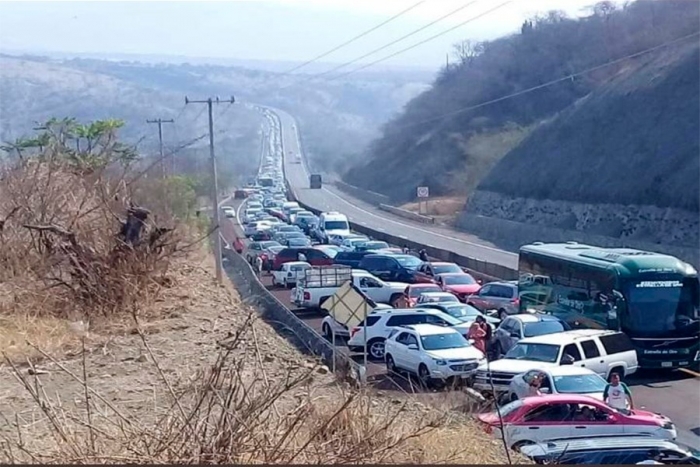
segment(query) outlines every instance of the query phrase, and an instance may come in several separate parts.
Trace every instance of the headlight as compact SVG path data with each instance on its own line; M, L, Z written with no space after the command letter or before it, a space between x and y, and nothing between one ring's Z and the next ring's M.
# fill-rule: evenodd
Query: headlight
M434 359L434 361L437 365L442 366L446 365L448 363L445 360L441 359Z

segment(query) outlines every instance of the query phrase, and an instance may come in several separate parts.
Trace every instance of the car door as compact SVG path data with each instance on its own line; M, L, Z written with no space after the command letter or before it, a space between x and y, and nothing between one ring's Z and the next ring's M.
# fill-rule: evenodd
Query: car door
M504 320L496 330L494 334L496 339L497 345L500 346L500 349L504 354L510 349L509 344L510 346L511 335L514 330L514 323L515 319L509 317Z
M574 411L572 418L572 436L579 437L588 437L612 435L620 435L630 430L626 430L626 428L632 428L629 425L619 424L614 421L616 416L613 411L603 404L586 404L581 403L577 404L572 404Z
M565 355L570 355L573 359L574 362L573 365L581 367L585 367L585 363L583 360L582 355L580 349L576 343L572 343L565 346L562 352L560 360L560 364L563 364Z
M507 341L507 347L503 349L506 352L512 348L523 336L523 327L521 322L517 319L512 319L512 328L509 334Z
M493 286L489 284L485 284L479 291L479 292L469 297L468 303L471 303L482 312L486 310L488 307L489 302L488 302Z
M402 332L395 338L396 345L392 346L391 353L393 359L395 364L398 368L405 369L406 362L407 356L406 357L407 349L407 341L410 333L406 332Z
M524 415L520 422L513 424L512 429L508 430L509 438L509 444L512 445L520 441L544 442L548 440L565 438L569 438L572 433L571 411L567 403L546 402L538 405Z
M596 339L589 339L583 340L579 343L583 352L585 363L581 365L599 374L605 379L607 376L607 364L604 357L602 355Z
M406 340L406 349L404 355L404 359L402 367L411 372L417 375L420 362L420 346L417 339L416 335L412 333L407 333L409 334ZM413 349L408 346L416 346Z

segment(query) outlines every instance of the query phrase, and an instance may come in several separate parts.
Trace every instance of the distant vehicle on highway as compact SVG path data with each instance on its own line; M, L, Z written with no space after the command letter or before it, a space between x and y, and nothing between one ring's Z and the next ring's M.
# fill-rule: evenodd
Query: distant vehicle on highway
M318 239L321 243L329 243L330 236L335 235L351 235L349 222L346 216L336 211L322 212L319 217L319 221L317 227L312 231L312 235Z
M309 185L311 189L321 189L322 187L322 176L319 174L311 174L309 178Z
M508 401L529 397L530 384L535 377L540 378L540 384L539 389L542 394L575 394L586 395L602 401L607 381L595 372L586 368L567 365L537 370L531 370L516 376L511 381L507 397Z
M414 282L433 282L436 275L446 273L463 273L463 271L457 264L448 262L422 262L416 270L414 274Z
M309 263L301 261L294 261L283 264L280 270L272 271L272 287L281 286L286 288L290 288L297 284L298 280L305 275L305 273L311 266Z
M621 330L632 339L642 368L673 368L694 366L700 363L700 284L697 271L689 264L669 255L623 248L603 248L570 242L549 244L537 243L522 246L519 255L519 289L521 294L520 309L533 309L559 317L568 322L572 328L583 328ZM527 292L540 299L539 304L533 300L522 300Z
M415 269L422 263L419 259L410 255L386 254L372 254L363 257L358 267L374 274L384 280L388 280L412 283L414 282L414 275Z
M502 320L511 314L515 314L519 313L519 305L518 284L514 282L504 281L496 281L482 285L477 293L467 297L467 303L475 307L486 314L490 311L495 311L497 316Z
M313 247L291 248L288 247L282 250L275 255L273 266L272 270L279 270L282 264L292 261L298 261L301 253L305 257L307 262L314 266L329 266L333 264L333 260L324 252Z
M461 301L466 303L467 297L479 291L482 285L469 274L464 272L460 272L458 273L445 273L437 274L434 278L435 283L439 285L443 291L453 293Z
M441 290L438 285L431 283L420 283L416 284L410 284L405 288L400 301L393 304L394 308L409 308L415 306L421 294L428 292L440 292Z

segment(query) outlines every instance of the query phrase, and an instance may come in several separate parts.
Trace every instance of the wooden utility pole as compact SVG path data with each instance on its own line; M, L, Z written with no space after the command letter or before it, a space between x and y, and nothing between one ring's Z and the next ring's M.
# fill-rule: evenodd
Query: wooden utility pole
M174 123L174 120L170 119L168 120L164 120L159 118L154 120L146 120L147 123L158 123L159 147L160 161L162 176L165 177L166 173L163 140L162 123Z
M217 169L214 146L213 119L213 114L212 110L213 104L227 103L232 104L236 101L232 95L230 99L222 100L218 97L204 100L190 100L185 96L185 104L207 104L208 108L209 126L209 135L210 155L212 182L211 195L213 207L214 229L213 227L214 243L214 250L216 265L216 279L218 283L222 283L222 252L220 228L220 217L218 195L218 184Z

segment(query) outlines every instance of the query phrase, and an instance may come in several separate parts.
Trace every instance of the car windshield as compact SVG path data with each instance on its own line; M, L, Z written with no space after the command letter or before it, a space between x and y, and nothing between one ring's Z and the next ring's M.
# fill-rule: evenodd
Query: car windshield
M697 333L698 323L698 297L700 293L697 278L687 278L683 280L647 280L631 283L626 288L626 297L628 312L622 316L622 330L636 337L662 337L689 336Z
M324 226L325 230L349 230L349 226L347 221L325 221L325 222Z
M560 347L557 345L549 344L527 343L518 342L510 351L508 351L504 358L515 360L527 360L551 363L557 362Z
M438 265L434 265L433 268L434 274L453 273L459 273L463 272L460 267L455 264L440 264Z
M428 303L451 302L456 302L459 300L453 295L433 295L430 293L427 294L421 295L422 296L418 299L422 302Z
M441 350L468 347L470 344L462 335L457 332L452 333L448 333L431 335L421 336L421 342L424 350Z
M288 240L289 247L293 247L304 246L308 246L310 242L306 239L300 238L292 238Z
M273 253L276 254L283 250L286 247L279 245L281 246L277 246L269 247L268 250Z
M564 331L569 329L569 326L565 326L563 322L551 320L553 321L543 321L527 323L523 323L523 333L524 337L530 337L555 333Z
M370 241L369 242L365 242L362 246L363 248L368 249L380 249L389 248L389 246L386 242Z
M328 256L332 259L336 257L338 253L338 251L334 249L328 248L317 248L321 251L322 251Z
M419 258L413 256L407 255L395 255L394 258L398 261L401 266L406 268L415 270L420 266L421 262Z
M477 284L473 277L467 274L459 274L461 275L450 276L446 276L442 277L444 284L449 285L468 285Z
M268 249L272 247L275 247L280 245L278 242L274 241L263 241L265 242L261 242L260 245L262 249Z
M603 378L596 374L581 374L579 375L569 375L553 376L552 378L554 387L557 393L568 393L583 394L604 392L607 382Z
M440 288L436 285L425 285L413 287L409 289L409 297L418 297L422 294L428 292L433 292L440 291Z
M291 232L286 233L286 237L289 238L306 238L305 234L301 232L295 231Z
M523 403L522 399L517 399L501 407L499 411L501 417L506 417L510 415L522 407Z
M482 314L480 311L473 307L465 304L466 305L448 306L444 307L446 313L458 319L465 320L465 318L471 320L475 319L477 316L481 316Z

